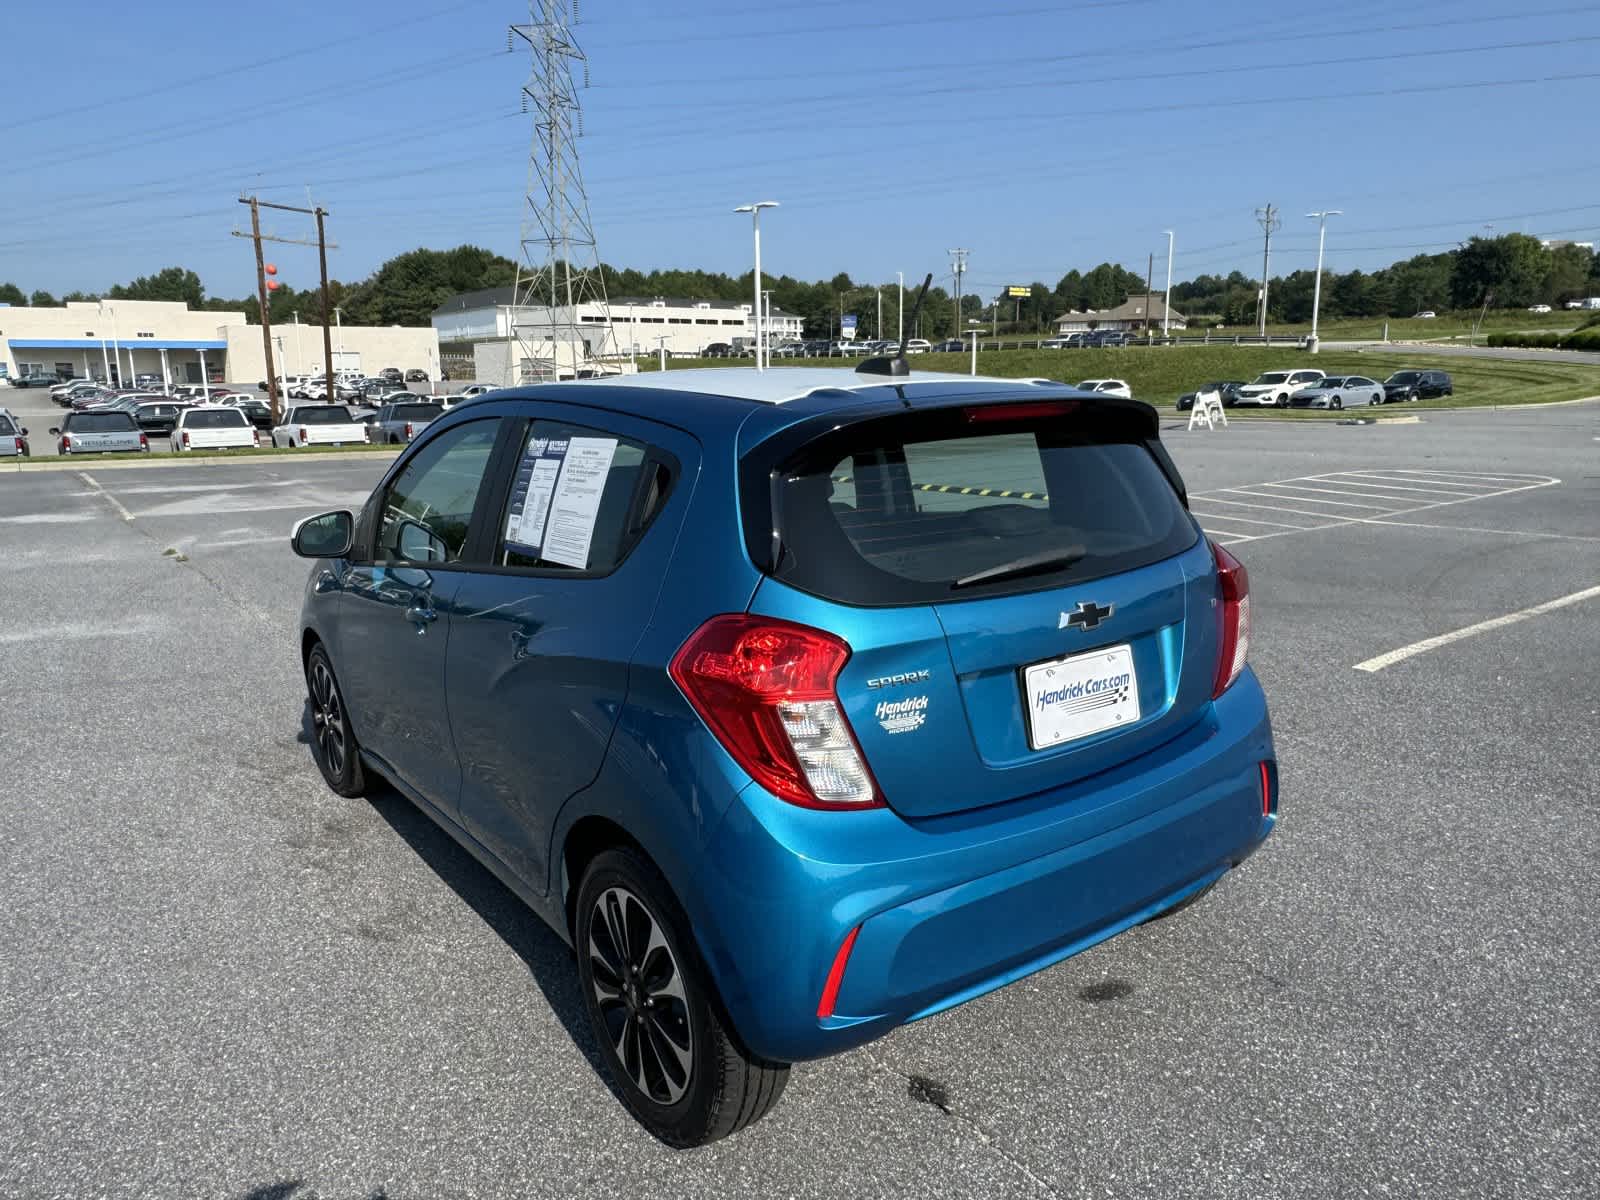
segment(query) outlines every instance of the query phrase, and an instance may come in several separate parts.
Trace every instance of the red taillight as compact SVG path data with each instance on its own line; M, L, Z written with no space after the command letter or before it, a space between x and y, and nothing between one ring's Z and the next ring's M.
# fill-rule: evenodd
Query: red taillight
M1214 683L1213 698L1219 697L1241 674L1247 658L1250 628L1250 610L1248 573L1242 563L1223 547L1213 542L1212 549L1217 568L1221 597L1218 659Z
M1270 817L1276 810L1273 791L1271 770L1268 762L1262 761L1260 765L1262 814L1265 817Z
M1079 401L1052 401L1048 402L994 404L965 409L966 420L970 423L1002 422L1022 419L1052 417L1068 415L1081 406Z
M849 957L861 927L858 925L849 932L838 949L825 982L818 1006L817 1015L819 1019L826 1019L833 1015L838 993Z
M711 618L691 635L672 660L669 673L713 733L737 763L767 790L789 802L805 807L826 809L859 808L883 803L837 698L835 682L851 654L848 644L831 634L789 622L745 614L730 614Z
M308 430L304 427L300 427L299 432L299 437L302 443L308 442Z
M188 431L184 431L182 434L182 444L185 449L190 448L190 435Z
M62 434L60 442L60 452L65 453L70 451L72 446L71 434Z
M14 438L15 444L15 450L18 455L22 455L24 448L23 438L19 437Z
M145 433L141 432L139 436L140 442L140 446L142 450L148 450L148 437Z
M261 444L260 434L259 430L253 429L252 430L253 445L257 448L259 448Z
M411 423L407 422L404 429L406 440L411 440L413 436L413 427Z

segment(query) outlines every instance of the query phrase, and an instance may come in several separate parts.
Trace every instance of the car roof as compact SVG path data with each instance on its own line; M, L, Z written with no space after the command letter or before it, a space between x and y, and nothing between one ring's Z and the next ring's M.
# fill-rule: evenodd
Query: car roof
M775 367L760 372L751 367L701 368L627 376L611 376L515 390L519 395L536 399L544 388L601 388L643 393L656 392L692 393L770 405L782 405L826 395L851 400L855 395L889 387L914 392L937 386L961 385L980 386L989 393L998 388L1025 392L1041 385L1063 387L1058 381L1039 379L1008 379L935 372L917 372L901 376L869 374L842 368L816 367Z

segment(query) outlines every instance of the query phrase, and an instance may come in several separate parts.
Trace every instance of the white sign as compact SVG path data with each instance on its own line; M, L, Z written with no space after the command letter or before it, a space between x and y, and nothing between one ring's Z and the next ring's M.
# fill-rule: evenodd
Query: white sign
M549 508L548 529L543 531L542 559L581 569L587 568L590 546L602 496L617 445L616 438L571 438Z
M1113 728L1138 723L1141 713L1131 647L1125 644L1059 660L1035 664L1024 670L1024 699L1028 707L1030 742L1034 749L1042 749Z

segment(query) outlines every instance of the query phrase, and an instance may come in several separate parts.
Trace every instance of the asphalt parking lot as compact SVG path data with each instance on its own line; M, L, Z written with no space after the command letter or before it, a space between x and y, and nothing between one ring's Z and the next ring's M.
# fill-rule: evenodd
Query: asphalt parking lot
M382 463L275 458L207 466L0 472L0 1169L6 1196L361 1197L666 1195L1171 1197L1594 1196L1600 1186L1600 984L1596 734L1600 705L1600 595L1528 613L1600 585L1600 405L1432 414L1420 425L1238 422L1226 431L1167 434L1203 523L1247 562L1253 586L1253 662L1268 691L1279 743L1283 821L1268 845L1203 903L857 1052L799 1067L779 1108L744 1134L694 1153L669 1152L636 1126L602 1083L565 948L484 871L397 796L342 801L323 786L304 743L296 622L307 567L288 553L286 530L301 515L362 502ZM1429 649L1417 643L1515 613L1520 618Z

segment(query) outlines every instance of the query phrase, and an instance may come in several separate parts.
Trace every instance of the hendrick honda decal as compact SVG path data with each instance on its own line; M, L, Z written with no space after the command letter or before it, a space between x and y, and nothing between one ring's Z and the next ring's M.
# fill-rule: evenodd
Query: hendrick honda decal
M928 698L925 694L897 701L881 701L874 710L874 714L882 728L890 735L913 731L921 727L925 723Z

